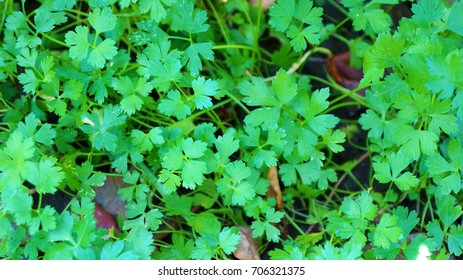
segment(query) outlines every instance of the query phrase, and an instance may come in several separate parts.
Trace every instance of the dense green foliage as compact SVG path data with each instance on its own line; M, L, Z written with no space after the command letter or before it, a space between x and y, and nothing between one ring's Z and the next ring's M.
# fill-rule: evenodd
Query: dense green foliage
M263 258L278 259L415 259L425 247L433 260L459 257L463 251L462 201L463 148L463 1L424 0L405 4L398 0L340 1L278 0L267 12L242 0L72 0L0 1L0 259L230 259L244 237L242 228L249 228ZM354 89L348 89L331 78L304 71L315 61L336 51L326 44L334 38L349 48L352 66L363 69L364 77ZM117 230L98 227L94 216L96 192L113 177L124 183L117 191L126 208L117 219ZM399 5L411 7L411 16L392 20L391 11ZM275 186L269 174L276 166L282 194L272 195L267 191ZM348 119L335 113L355 106L361 109L358 119ZM354 170L367 160L368 178L360 180ZM326 15L324 6L333 7L343 18ZM356 157L341 161L343 153L354 150ZM367 134L365 142L355 143L356 135ZM354 186L342 184L348 177Z

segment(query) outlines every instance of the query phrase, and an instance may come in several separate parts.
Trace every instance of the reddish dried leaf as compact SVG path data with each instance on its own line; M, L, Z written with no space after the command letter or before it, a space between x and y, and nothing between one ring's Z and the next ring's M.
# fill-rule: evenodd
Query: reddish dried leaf
M269 181L270 185L270 187L266 194L267 197L274 197L276 200L277 205L276 206L277 210L280 210L284 208L284 204L282 198L281 188L279 182L278 171L276 167L270 167L268 171L267 177Z
M252 232L251 228L247 227L240 226L238 228L241 236L239 244L238 243L237 248L233 253L233 254L237 259L242 260L260 260L260 256L257 249L258 245L256 240L252 238Z
M267 11L269 9L270 5L274 3L275 2L277 1L275 0L262 0L262 9L263 11ZM259 0L248 0L253 6L257 7L259 3Z
M94 188L96 194L95 201L98 204L107 212L116 217L119 213L122 217L126 218L125 209L125 203L120 198L118 194L118 189L126 186L122 180L122 177L114 176L108 176L103 186Z
M117 226L113 217L100 206L96 204L94 212L94 216L97 221L97 227L108 229L114 228L115 233L116 232L120 232Z
M338 83L346 88L351 89L357 88L361 79L362 79L363 75L362 71L351 67L349 64L350 60L350 52L345 52L340 54L335 55L328 58L325 63L329 73L336 81Z

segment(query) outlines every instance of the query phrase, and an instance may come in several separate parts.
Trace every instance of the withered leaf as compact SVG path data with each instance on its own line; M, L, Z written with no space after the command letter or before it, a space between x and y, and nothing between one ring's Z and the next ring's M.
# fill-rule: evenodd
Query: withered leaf
M258 245L256 240L252 237L252 231L250 227L240 226L238 228L241 236L240 241L237 246L236 250L232 253L237 259L242 260L260 260L260 256L257 249Z
M269 180L270 186L270 187L266 194L267 197L274 197L276 200L277 205L276 206L277 210L282 210L284 207L284 205L282 197L281 189L279 181L278 172L277 167L274 166L269 168L267 175L267 179Z

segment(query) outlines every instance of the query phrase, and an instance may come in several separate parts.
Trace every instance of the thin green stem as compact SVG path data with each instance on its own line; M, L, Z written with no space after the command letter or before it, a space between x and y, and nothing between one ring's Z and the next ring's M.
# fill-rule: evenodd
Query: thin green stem
M231 44L233 45L219 45L213 46L212 50L229 49L245 49L250 50L254 52L256 52L255 48L251 47L252 46L242 45L235 45Z
M285 216L287 219L296 230L302 235L306 234L305 233L293 220L293 218L289 216L290 215L286 212L284 212Z
M230 39L222 21L222 19L217 12L217 11L215 8L214 4L212 4L210 0L206 0L213 14L216 19L218 25L222 35L224 38L226 43L227 43L231 40Z

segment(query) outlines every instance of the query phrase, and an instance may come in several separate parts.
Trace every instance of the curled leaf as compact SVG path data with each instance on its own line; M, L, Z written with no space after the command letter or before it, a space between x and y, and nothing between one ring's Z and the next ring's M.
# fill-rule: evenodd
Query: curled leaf
M329 57L326 61L326 65L329 73L336 81L338 83L346 88L350 89L354 89L358 87L359 83L363 76L362 70L354 69L349 65L350 61L350 52L345 52Z

